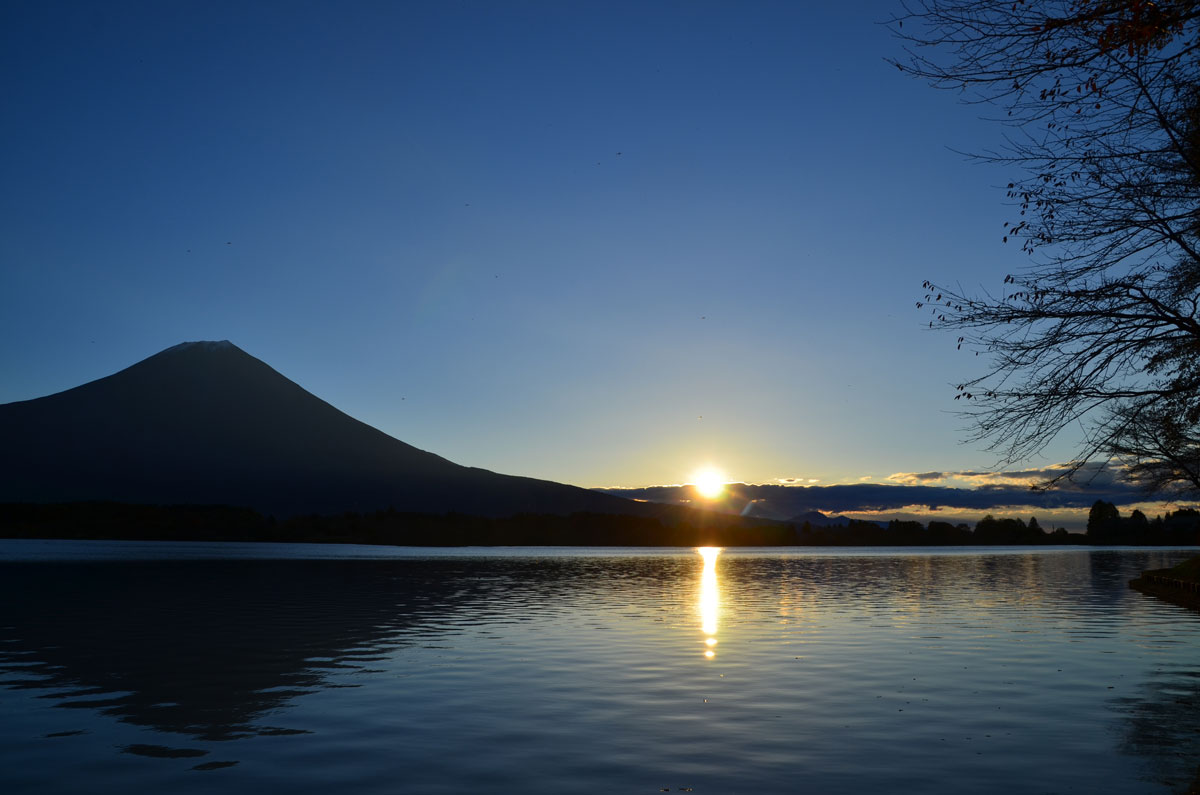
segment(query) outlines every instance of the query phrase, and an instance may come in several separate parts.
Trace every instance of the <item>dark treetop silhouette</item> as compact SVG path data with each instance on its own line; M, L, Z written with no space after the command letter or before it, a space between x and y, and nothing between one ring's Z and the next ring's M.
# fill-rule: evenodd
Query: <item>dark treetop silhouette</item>
M181 343L115 374L51 396L0 405L0 502L63 502L97 500L150 504L220 504L244 506L282 517L299 514L386 510L506 516L521 512L559 514L586 511L614 514L646 512L643 504L571 486L462 466L409 445L346 415L227 341Z

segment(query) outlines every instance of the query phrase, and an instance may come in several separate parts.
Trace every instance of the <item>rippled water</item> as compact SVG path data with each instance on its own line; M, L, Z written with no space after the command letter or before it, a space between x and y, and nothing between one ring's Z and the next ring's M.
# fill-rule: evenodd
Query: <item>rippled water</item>
M726 550L709 564L693 550L402 550L358 547L0 541L0 792L510 792L881 793L1162 793L1187 791L1200 767L1200 615L1130 591L1125 582L1142 569L1168 566L1195 552L1158 550Z

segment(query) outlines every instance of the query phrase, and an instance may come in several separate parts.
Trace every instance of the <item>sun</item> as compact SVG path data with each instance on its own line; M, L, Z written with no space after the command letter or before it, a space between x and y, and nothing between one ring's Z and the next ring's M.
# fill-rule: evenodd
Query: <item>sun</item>
M713 468L707 468L697 472L693 477L695 489L700 496L709 500L717 498L724 492L726 483L725 474Z

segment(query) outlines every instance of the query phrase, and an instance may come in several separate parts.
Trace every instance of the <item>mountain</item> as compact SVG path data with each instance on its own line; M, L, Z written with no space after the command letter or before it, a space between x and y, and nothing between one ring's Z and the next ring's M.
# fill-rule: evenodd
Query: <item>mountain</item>
M828 527L848 525L851 520L844 516L829 516L819 511L814 510L797 515L789 519L788 521L798 526L802 525L806 520L812 527Z
M180 343L113 375L50 396L0 405L0 502L60 502L98 500L151 504L223 504L245 506L281 517L299 514L394 509L401 511L507 516L517 513L563 514L581 511L643 514L646 507L633 501L549 481L499 474L458 464L402 442L339 411L228 341Z

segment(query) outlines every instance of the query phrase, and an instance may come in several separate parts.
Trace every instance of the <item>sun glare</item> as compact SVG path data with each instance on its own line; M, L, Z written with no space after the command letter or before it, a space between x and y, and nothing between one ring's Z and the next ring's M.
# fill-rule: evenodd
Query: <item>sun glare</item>
M714 499L720 496L724 491L726 483L724 474L717 470L709 468L696 473L694 477L694 486L699 495L706 499Z

